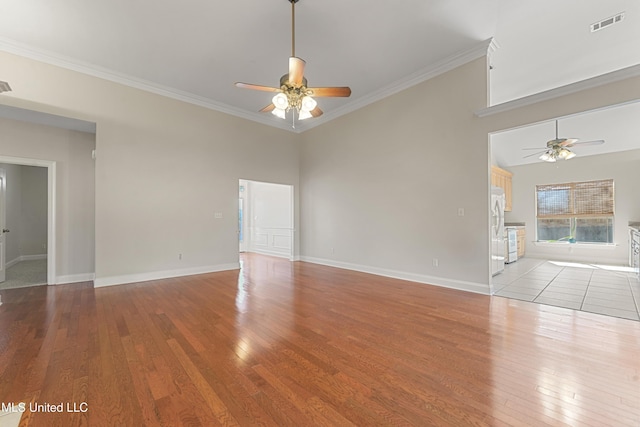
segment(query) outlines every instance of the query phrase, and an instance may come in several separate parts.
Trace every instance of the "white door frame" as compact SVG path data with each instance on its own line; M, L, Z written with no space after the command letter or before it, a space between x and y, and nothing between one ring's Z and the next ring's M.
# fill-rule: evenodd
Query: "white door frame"
M0 163L29 166L46 167L48 170L48 196L47 219L47 284L52 285L56 284L56 221L55 215L56 209L56 162L54 161L16 157L0 156Z
M268 184L281 186L285 186L289 187L291 204L289 213L291 226L290 230L291 234L290 251L287 257L290 261L295 261L296 245L296 240L295 203L295 186L292 184L284 184L266 181L260 181L242 178L239 179L239 184L243 183L246 184L244 195L244 220L243 224L245 228L244 239L244 248L246 252L250 252L251 244L251 231L248 226L249 222L250 222L248 218L253 215L251 203L251 191L250 187L251 183Z
M7 240L5 235L6 221L6 170L0 167L0 228L2 229L0 232L0 283L6 282L6 254Z

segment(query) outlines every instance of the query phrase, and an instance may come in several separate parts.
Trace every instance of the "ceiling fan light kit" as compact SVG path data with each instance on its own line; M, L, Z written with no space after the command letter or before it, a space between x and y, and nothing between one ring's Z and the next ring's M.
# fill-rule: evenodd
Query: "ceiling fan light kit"
M604 143L604 140L599 140L580 142L575 138L558 138L558 120L555 120L555 126L556 133L554 139L547 142L546 147L541 153L538 159L548 162L555 162L559 159L564 160L569 160L576 157L576 153L568 149L577 145L598 145ZM540 154L540 152L525 156L525 158ZM533 150L536 148L528 148Z
M292 6L292 54L289 60L289 73L280 77L280 88L235 82L236 87L277 93L272 99L272 103L260 110L260 112L270 112L277 117L286 119L286 113L292 110L297 113L297 120L303 120L322 115L323 111L318 107L317 102L313 97L349 97L351 93L350 87L327 87L309 88L304 73L306 62L302 59L295 56L295 4L300 0L288 0ZM295 115L291 118L295 122Z

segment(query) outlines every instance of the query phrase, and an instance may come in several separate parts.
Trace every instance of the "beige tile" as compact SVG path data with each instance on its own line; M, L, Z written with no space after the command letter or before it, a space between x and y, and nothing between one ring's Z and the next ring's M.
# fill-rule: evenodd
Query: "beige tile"
M557 299L549 297L544 297L540 296L533 301L541 304L549 305L566 308L577 310L579 310L582 302L577 302L569 301L562 299Z
M590 297L588 293L584 300L584 305L591 305L612 308L623 310L636 311L636 307L633 299L606 299Z
M504 289L494 294L497 296L516 299L531 302L535 297L535 295L529 295L507 290L508 289Z
M551 298L555 299L581 303L584 298L584 293L570 294L565 293L554 290L547 288L542 292L538 298Z
M632 294L630 288L623 289L619 288L611 288L601 287L590 285L587 291L588 293L601 294L615 296L631 296Z
M556 279L557 280L552 281L549 286L560 287L558 288L575 289L585 290L589 287L587 282L576 282L564 281Z
M583 304L582 311L584 311L601 314L628 319L635 320L640 320L638 313L637 311L624 310L588 304Z

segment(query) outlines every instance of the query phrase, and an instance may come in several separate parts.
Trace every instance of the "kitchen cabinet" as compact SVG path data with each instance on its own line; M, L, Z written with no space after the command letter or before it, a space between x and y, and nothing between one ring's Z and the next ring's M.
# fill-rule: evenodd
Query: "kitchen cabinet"
M512 211L512 178L513 174L506 170L500 168L496 166L491 166L491 185L499 187L503 189L505 193L505 211Z
M526 231L525 227L518 227L517 230L517 257L520 258L524 257L525 253L526 239Z

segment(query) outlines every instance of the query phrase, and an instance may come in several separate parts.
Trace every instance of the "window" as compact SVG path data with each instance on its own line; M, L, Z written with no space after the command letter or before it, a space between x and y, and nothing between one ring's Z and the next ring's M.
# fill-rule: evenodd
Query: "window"
M595 181L542 185L536 185L536 198L537 240L542 241L556 242L561 241L587 243L613 243L614 191L613 179Z

